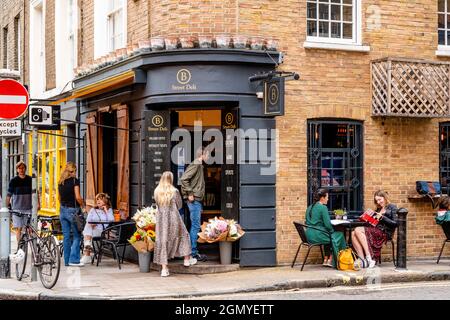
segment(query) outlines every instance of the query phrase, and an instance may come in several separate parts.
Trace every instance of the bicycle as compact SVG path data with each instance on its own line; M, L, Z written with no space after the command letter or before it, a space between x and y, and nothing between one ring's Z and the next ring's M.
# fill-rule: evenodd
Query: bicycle
M22 230L22 234L18 244L16 255L22 250L23 254L15 261L12 262L15 266L17 280L21 281L24 276L29 252L28 247L31 247L32 266L37 267L41 282L45 288L50 289L55 286L59 276L60 270L60 254L58 242L53 231L48 230L49 224L46 220L41 217L41 230L36 230L31 224L31 215L22 213L18 211L9 211L13 214L19 217L27 216L27 220L25 225Z

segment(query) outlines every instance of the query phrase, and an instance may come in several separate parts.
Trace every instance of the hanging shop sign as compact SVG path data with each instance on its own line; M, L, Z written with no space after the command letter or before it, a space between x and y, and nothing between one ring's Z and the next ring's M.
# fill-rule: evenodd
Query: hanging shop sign
M264 82L264 98L263 102L264 106L264 114L266 115L279 116L284 115L284 105L285 83L285 78L281 77L276 77Z

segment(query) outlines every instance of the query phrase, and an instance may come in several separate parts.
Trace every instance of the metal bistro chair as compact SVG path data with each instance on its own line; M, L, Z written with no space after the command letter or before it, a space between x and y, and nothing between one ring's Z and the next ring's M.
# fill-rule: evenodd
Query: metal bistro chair
M310 228L321 231L321 232L326 233L329 237L330 235L330 244L331 242L331 234L320 229L315 227L309 226L306 225L296 221L293 222L293 223L302 241L299 246L294 259L292 263L291 268L293 268L297 259L297 257L302 246L304 246L308 247L308 250L303 262L301 269L301 271L302 271L309 255L311 248L315 247L319 247L321 252L322 258L323 260L324 256L322 246L324 244L313 244L309 243L307 238L306 235L306 228Z
M392 259L394 266L396 266L395 253L394 242L392 238L388 238L386 244L386 246L389 242L390 243L392 250ZM378 263L379 263L380 266L381 264L381 255L380 255Z
M445 244L448 242L450 242L450 222L443 222L441 225L442 228L446 237L446 238L443 243L442 247L437 260L437 264L439 263L442 253L444 249Z
M136 228L136 225L134 221L130 221L110 226L103 231L99 243L98 255L97 260L97 267L99 264L105 247L109 247L111 250L115 260L116 258L119 269L121 269L121 263L123 263L125 252L126 246L130 245L128 240L134 232ZM118 255L118 249L122 248L122 255Z

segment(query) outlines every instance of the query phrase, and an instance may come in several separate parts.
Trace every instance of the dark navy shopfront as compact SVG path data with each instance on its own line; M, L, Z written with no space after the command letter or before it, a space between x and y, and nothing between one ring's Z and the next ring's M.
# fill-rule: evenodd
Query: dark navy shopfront
M178 180L195 151L195 144L184 144L186 137L197 143L202 140L204 146L212 142L217 147L211 155L223 161L205 165L206 190L202 220L218 216L236 219L247 233L234 245L233 256L241 266L276 266L276 172L267 168L275 168L275 140L271 133L275 126L275 118L264 114L263 100L257 98L256 91L263 91L261 84L249 82L249 76L274 70L280 54L249 50L193 49L143 53L81 78L75 80L75 93L102 83L122 74L131 74L130 79L110 86L110 90L94 91L78 98L82 123L94 112L98 115L109 106L126 106L129 114L129 125L132 130L140 130L140 135L129 134L129 194L128 207L131 214L140 206L152 204L153 191L163 170L171 170L174 174L174 184L178 186ZM90 180L82 177L85 190ZM243 136L231 136L239 129ZM81 126L79 131L88 133L85 126ZM207 135L217 135L212 141ZM99 155L105 150L97 149ZM201 131L196 130L201 123ZM179 135L184 135L184 139L179 139ZM223 140L216 138L220 134Z

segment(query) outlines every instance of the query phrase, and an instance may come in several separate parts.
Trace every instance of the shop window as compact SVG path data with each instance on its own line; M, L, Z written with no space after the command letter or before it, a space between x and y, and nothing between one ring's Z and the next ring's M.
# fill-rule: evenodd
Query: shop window
M23 159L24 154L23 153L23 145L21 139L14 139L16 140L9 141L8 144L8 156L9 168L9 172L8 181L12 178L17 175L17 173L15 167L16 163Z
M38 150L37 154L38 160L37 174L38 180L38 190L40 198L40 203L41 209L39 214L46 215L52 215L59 214L59 200L57 191L60 174L66 162L66 138L60 136L62 135L67 136L66 128L62 128L62 130L56 131L44 131L38 134ZM29 140L32 143L32 136L30 133Z
M442 189L442 193L450 194L450 122L440 123L440 165L439 176Z
M359 215L362 209L363 199L362 168L362 126L360 123L344 121L308 121L308 205L313 203L313 192L319 188L326 188L329 192L328 210L332 211L338 209L346 209L349 214L354 216Z
M8 69L8 28L6 27L4 28L3 29L3 47L3 59L2 68L4 69Z

